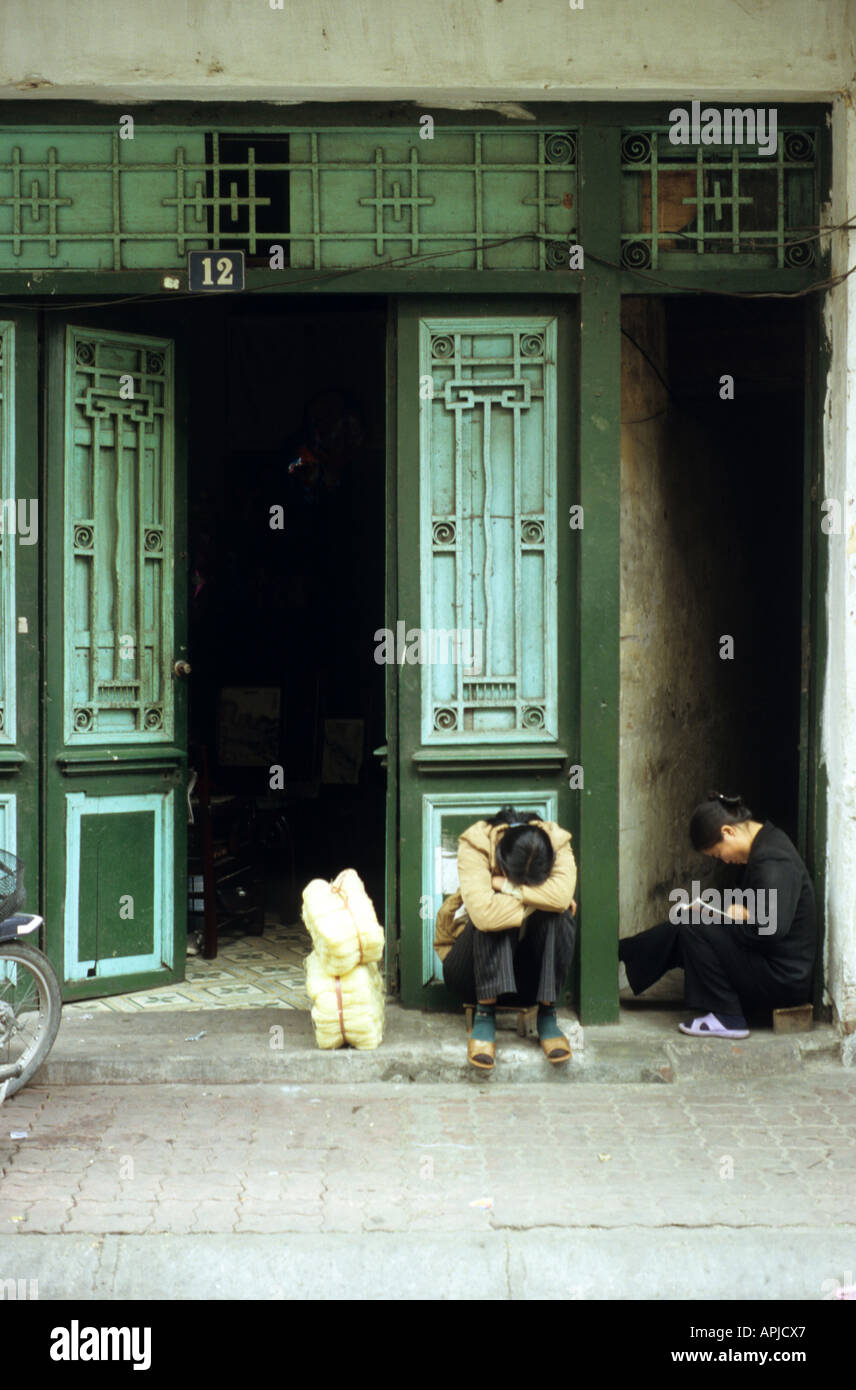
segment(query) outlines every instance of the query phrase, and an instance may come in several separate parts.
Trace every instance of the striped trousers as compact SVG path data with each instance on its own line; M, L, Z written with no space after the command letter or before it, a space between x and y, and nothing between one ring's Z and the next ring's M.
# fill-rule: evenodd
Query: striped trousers
M553 1003L559 1000L572 962L576 943L576 923L568 910L563 913L534 912L527 918L525 935L520 940L520 927L487 932L477 930L469 919L443 962L444 981L449 991L465 1002L495 998L501 1003L528 1005L543 1001Z

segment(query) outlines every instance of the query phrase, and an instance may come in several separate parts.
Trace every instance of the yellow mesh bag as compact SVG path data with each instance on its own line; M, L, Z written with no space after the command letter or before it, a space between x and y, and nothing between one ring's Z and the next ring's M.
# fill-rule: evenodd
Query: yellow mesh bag
M302 916L322 965L330 976L344 976L357 966L379 961L383 956L384 932L378 921L371 901L358 874L352 869L344 869L331 883L320 879L312 880L304 890Z
M344 976L332 976L326 972L318 955L314 951L305 958L306 989L312 1001L311 1016L314 1027L317 1046L322 1049L336 1049L347 1043L358 1049L374 1049L382 1042L385 1016L383 980L377 965L373 963L357 967Z

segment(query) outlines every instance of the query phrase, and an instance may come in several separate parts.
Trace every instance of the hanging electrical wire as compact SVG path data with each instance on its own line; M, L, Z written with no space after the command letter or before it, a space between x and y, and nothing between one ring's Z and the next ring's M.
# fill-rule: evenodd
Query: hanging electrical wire
M584 257L623 274L684 294L711 295L741 299L796 299L837 287L856 271L856 264L846 271L792 291L738 291L706 286L683 286L641 269L622 265L583 248ZM182 291L165 291L115 296L107 294L98 298L72 302L65 298L58 302L54 290L49 298L36 295L24 302L0 298L0 307L9 310L53 309L64 312L103 308L113 310L117 305L172 302L199 298L198 292ZM418 269L421 265L447 257L460 255L462 248L456 248L392 258L379 266L375 263L321 271L287 282L287 292L295 293L304 288L332 282L373 270ZM856 215L845 223L798 229L814 234L802 239L799 244L841 231L856 231ZM540 241L538 234L527 232L483 243L481 249L486 251L514 243ZM277 287L267 283L246 288L241 295L270 294ZM206 297L219 297L219 291L206 291ZM584 279L585 271L573 272ZM223 295L234 293L224 289Z

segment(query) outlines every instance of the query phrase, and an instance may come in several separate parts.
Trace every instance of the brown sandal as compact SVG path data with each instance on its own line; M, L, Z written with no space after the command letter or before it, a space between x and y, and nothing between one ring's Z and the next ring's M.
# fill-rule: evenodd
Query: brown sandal
M570 1061L572 1053L567 1038L562 1035L544 1039L539 1039L541 1047L549 1061L554 1064Z
M475 1067L488 1070L494 1068L496 1048L495 1043L482 1040L474 1040L471 1035L468 1039L468 1061Z

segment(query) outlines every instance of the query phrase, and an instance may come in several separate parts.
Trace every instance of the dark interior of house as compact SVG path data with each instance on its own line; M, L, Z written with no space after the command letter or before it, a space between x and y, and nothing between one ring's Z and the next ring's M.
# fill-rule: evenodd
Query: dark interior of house
M716 697L727 702L733 734L732 766L741 784L730 790L740 791L757 816L771 819L796 841L798 830L799 791L802 568L805 352L803 302L771 299L745 300L733 296L699 295L664 299L671 407L712 442L719 498L694 517L688 507L681 515L688 545L706 553L712 631L734 635L735 659L718 662L721 681ZM675 461L692 493L694 458ZM733 399L721 398L719 383L725 374L733 378Z
M364 300L285 301L258 298L196 303L186 325L190 348L188 413L190 764L207 785L215 859L225 863L218 887L218 923L259 933L267 917L284 924L299 920L301 890L312 877L331 879L346 866L358 870L382 920L384 908L385 772L375 751L385 742L385 668L374 660L376 630L384 626L385 546L385 305ZM198 898L188 920L190 933L201 926Z

